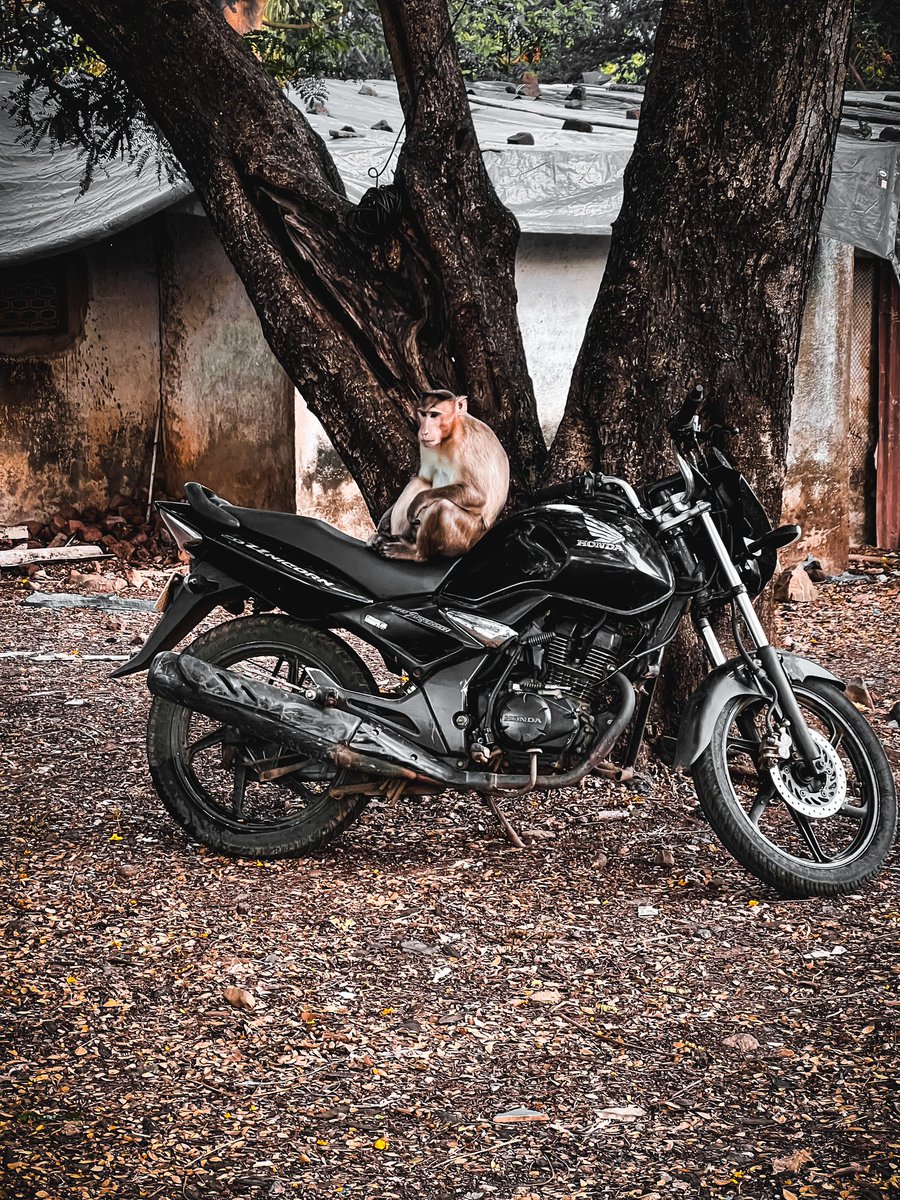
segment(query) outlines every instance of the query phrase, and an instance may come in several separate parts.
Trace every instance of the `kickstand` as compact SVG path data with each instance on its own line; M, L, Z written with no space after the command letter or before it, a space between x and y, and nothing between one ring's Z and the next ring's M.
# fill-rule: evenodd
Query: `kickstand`
M497 821L504 835L513 847L517 849L526 849L530 844L530 839L525 842L499 807L493 795L489 794L481 794L480 797L482 801Z

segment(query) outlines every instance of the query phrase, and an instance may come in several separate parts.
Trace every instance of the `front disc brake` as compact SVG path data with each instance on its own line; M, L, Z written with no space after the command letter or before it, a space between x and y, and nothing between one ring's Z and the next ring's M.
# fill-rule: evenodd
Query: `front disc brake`
M825 818L835 815L845 802L847 790L846 772L837 751L819 731L811 729L809 734L819 753L824 770L818 791L812 791L806 782L796 777L793 763L774 764L770 770L771 779L777 793L792 809L809 818Z

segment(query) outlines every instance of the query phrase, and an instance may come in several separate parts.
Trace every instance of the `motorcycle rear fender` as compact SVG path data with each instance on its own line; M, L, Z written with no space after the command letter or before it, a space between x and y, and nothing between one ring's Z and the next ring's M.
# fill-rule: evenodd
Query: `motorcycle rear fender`
M730 700L739 696L760 696L761 692L755 681L749 674L740 658L734 658L714 669L690 698L680 723L673 765L677 768L689 768L710 744L718 715ZM839 678L816 662L779 650L779 657L786 674L791 682L801 683L808 678L820 678L830 681L842 689L846 686Z
M129 660L111 673L111 678L121 678L147 669L158 653L172 648L211 613L216 607L246 600L251 594L247 588L222 571L207 563L195 562L187 576L176 576L172 581L170 595L161 619L138 652Z

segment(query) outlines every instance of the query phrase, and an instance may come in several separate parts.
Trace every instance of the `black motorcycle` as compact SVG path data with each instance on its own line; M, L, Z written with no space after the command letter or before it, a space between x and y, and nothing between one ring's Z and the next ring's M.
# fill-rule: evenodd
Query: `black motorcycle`
M789 897L852 892L877 872L891 848L896 824L896 793L883 748L834 675L814 662L773 648L751 603L774 574L777 549L800 535L796 525L773 530L748 484L697 419L702 390L697 387L669 423L679 473L637 492L624 480L592 472L535 495L533 504L496 524L463 558L425 565L385 560L367 545L314 518L235 507L197 483L185 486L186 503L159 503L162 518L191 565L160 598L164 616L141 650L115 676L150 668L149 764L158 793L175 820L208 847L228 855L269 858L313 852L359 818L370 796L413 796L450 788L481 793L515 841L516 835L495 804L498 794L562 789L597 771L622 778L635 763L667 646L688 613L712 668L685 708L674 754L674 765L691 770L702 810L729 851L754 874ZM338 630L372 646L395 679L380 688L364 658ZM203 633L180 654L168 652L218 606L237 617ZM713 626L729 609L736 655L727 659ZM607 757L630 727L618 765Z

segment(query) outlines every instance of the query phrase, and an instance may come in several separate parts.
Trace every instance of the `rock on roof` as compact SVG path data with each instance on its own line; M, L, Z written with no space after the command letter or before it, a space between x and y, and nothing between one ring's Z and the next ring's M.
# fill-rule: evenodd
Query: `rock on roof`
M526 233L607 235L622 203L622 175L635 142L641 90L582 85L573 99L568 85L543 85L538 98L511 91L498 82L470 85L471 108L486 167L501 200L514 212ZM87 194L79 195L84 163L74 148L29 150L16 142L20 130L0 107L0 266L42 257L96 242L192 194L189 183L158 181L151 164L139 175L128 162L115 161L98 171ZM900 142L879 139L882 129L900 129L900 100L873 93L848 93L821 233L895 262L900 190ZM394 82L329 81L325 112L306 116L327 142L352 200L357 200L372 183L368 171L387 162L404 122ZM0 71L0 104L17 83L14 74ZM381 180L388 183L397 160L395 154ZM288 91L289 99L304 108L298 93ZM563 126L574 119L581 126L573 131Z

